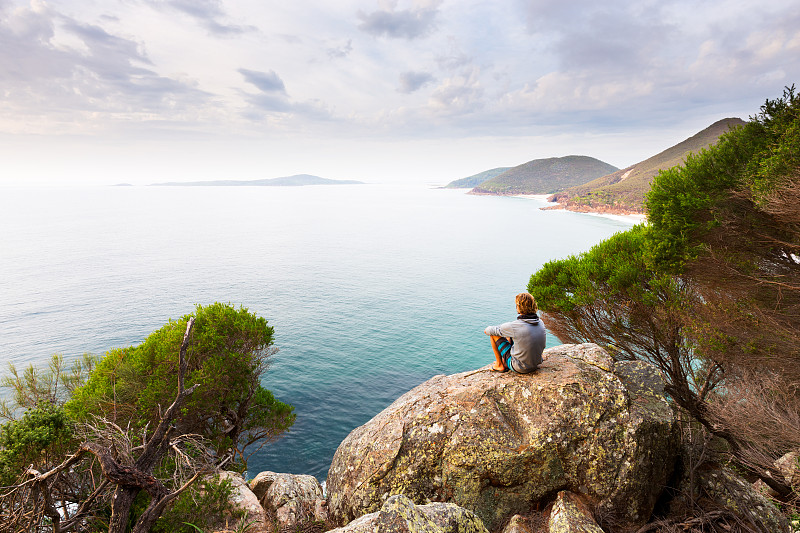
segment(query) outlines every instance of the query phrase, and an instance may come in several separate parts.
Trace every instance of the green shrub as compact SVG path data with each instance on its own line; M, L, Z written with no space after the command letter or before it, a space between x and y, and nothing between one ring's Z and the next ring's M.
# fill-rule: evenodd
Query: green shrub
M69 414L77 420L85 420L92 415L104 416L121 425L129 424L134 428L155 427L161 414L173 401L177 393L178 353L189 318L194 315L195 323L187 351L188 368L185 381L187 386L200 384L184 404L176 425L181 433L197 433L208 440L219 457L234 451L243 462L245 447L258 441L263 442L280 434L291 426L295 418L292 407L277 400L261 383L271 352L273 330L264 319L243 308L238 309L228 304L215 303L208 306L197 306L194 313L168 323L148 336L139 346L109 350L96 366L85 385L77 389L65 406Z
M19 420L13 420L0 427L0 486L8 486L18 482L30 464L35 469L43 472L63 461L64 451L74 444L74 432L73 425L62 408L48 403L43 402L27 410Z

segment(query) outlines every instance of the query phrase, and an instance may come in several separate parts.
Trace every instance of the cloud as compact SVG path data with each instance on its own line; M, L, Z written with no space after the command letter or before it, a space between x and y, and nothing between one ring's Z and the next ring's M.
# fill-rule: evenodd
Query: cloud
M446 52L437 55L436 60L437 63L440 68L448 70L455 70L470 64L474 59L474 58L463 52L458 46L454 37L448 37L448 48Z
M436 89L431 96L430 101L431 107L440 114L450 114L475 113L484 107L483 97L484 91L480 82L480 69L472 67L455 76L446 79Z
M415 92L425 85L434 81L433 75L427 72L408 71L400 74L398 91L405 94L409 94Z
M170 116L182 115L207 103L210 95L198 89L193 82L163 76L158 73L138 42L112 34L97 25L83 23L62 15L45 4L36 2L29 8L18 8L13 11L0 11L0 94L5 94L0 121L11 131L37 131L38 127L50 131L58 123L73 128L97 128L105 125L99 117L140 117L160 115L161 121ZM50 123L49 127L40 124Z
M286 95L286 91L284 83L278 75L272 69L268 72L262 72L241 68L237 71L242 74L247 82L255 86L264 93L278 93Z
M259 122L276 115L291 115L320 120L328 120L331 115L324 103L318 100L313 100L306 102L296 102L292 100L287 92L283 81L276 72L272 70L265 72L241 68L237 70L244 77L246 81L256 87L260 92L254 94L242 91L238 92L250 106L243 114L249 120Z
M662 10L664 4L643 4L611 0L599 3L588 0L578 0L568 3L539 0L526 0L528 31L550 41L549 52L559 59L562 69L589 69L593 70L610 69L618 72L623 70L631 72L648 65L665 51L665 45L671 48L671 39L675 39L677 28L666 22L669 18Z
M346 43L339 45L335 45L327 47L327 54L330 59L337 59L346 57L352 52L353 48L352 43L352 39L348 39Z
M359 12L358 17L361 21L358 28L371 35L379 37L383 36L411 40L429 35L436 26L440 1L435 1L422 4L410 9L397 10L396 2L392 2L383 9L369 13Z
M684 0L630 2L621 0L557 2L546 0L522 0L525 30L538 54L531 55L529 79L515 77L493 104L497 115L515 116L536 122L584 123L600 128L639 123L647 116L651 124L664 124L718 109L727 114L737 112L742 102L761 96L779 93L783 84L795 82L788 77L800 71L800 55L792 43L800 39L800 8L788 0L779 0L755 11L734 0L716 0L700 4Z
M198 22L212 34L221 37L237 35L257 30L255 26L226 23L227 15L222 8L220 0L147 0L149 4L157 8L166 6L189 16Z

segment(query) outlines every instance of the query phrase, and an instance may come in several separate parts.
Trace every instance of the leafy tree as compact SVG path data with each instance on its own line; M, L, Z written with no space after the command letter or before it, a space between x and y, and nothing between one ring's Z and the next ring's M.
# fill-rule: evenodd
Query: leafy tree
M726 440L734 457L787 498L792 491L771 465L775 457L800 444L800 347L797 342L800 325L800 98L791 86L779 99L767 101L749 123L722 136L716 145L686 159L685 164L662 172L655 178L647 200L649 224L612 237L583 255L549 263L531 277L529 289L549 318L548 324L563 340L599 342L618 356L650 359L665 373L671 398L712 433Z
M603 345L618 359L643 359L656 365L668 379L666 391L679 405L697 417L707 421L705 400L719 382L721 368L714 360L699 357L695 351L686 311L697 304L697 294L690 280L670 275L654 267L647 254L648 227L639 225L626 232L619 233L595 246L589 252L545 264L529 281L528 290L536 299L540 308L548 314L547 327L564 342L593 342Z
M238 456L239 467L246 467L245 449L259 439L269 440L288 428L294 419L291 406L279 402L260 384L272 349L272 329L265 320L242 308L217 303L196 308L195 313L171 322L152 334L139 346L108 351L99 362L91 358L70 373L63 372L63 360L55 356L48 372L31 368L20 374L14 370L3 383L14 391L14 404L5 406L11 421L0 428L0 485L0 531L122 531L176 530L181 516L185 518L187 502L200 501L211 507L223 505L231 488L209 479L188 499L194 482ZM19 409L26 409L20 419L13 416ZM176 511L161 515L177 502Z

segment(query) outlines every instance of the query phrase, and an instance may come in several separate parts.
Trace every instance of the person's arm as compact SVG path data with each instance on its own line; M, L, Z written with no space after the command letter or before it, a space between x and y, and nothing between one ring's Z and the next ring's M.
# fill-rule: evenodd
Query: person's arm
M497 326L488 326L484 331L485 334L491 336L503 337L512 338L514 333L513 324L512 322L508 322Z

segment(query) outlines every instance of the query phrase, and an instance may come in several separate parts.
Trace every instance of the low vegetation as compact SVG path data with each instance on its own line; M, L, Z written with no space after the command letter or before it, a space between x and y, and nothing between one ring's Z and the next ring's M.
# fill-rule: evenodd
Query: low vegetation
M743 125L744 121L737 118L728 118L719 121L689 138L639 163L611 173L585 183L574 186L554 195L553 200L569 208L579 210L583 208L594 210L609 208L621 211L640 212L644 209L645 196L650 189L653 178L661 171L683 164L689 154L696 153L715 144L721 135L736 127Z
M226 508L231 487L208 476L219 468L244 470L250 453L287 430L294 421L293 408L275 399L261 384L273 347L273 330L266 321L243 308L217 303L207 306L197 306L194 313L169 322L136 346L108 351L101 359L88 356L68 370L59 356L54 357L47 371L30 367L20 374L13 366L2 384L12 389L12 397L0 413L8 420L0 429L0 531L135 531L191 531L187 519L198 526L197 507L205 508L199 522Z
M768 101L751 121L721 136L716 145L689 157L683 165L659 172L645 201L650 223L613 236L584 254L548 263L530 278L529 289L548 316L547 326L565 342L600 342L619 359L642 359L654 363L667 378L669 395L686 416L718 443L716 447L731 464L766 483L787 510L797 507L800 490L775 470L774 462L789 451L800 449L800 349L797 342L800 331L800 98L791 87L778 99Z

